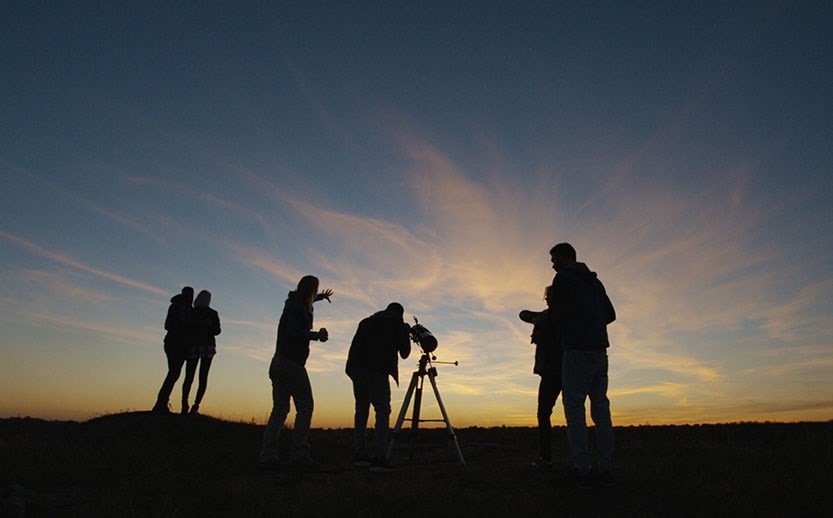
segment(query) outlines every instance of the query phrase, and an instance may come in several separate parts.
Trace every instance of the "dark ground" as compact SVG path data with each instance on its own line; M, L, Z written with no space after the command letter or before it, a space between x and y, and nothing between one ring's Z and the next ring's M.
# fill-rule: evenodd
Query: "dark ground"
M563 481L561 468L567 465L565 429L554 429L554 447L557 469L542 473L530 471L529 463L536 455L536 430L529 428L464 428L456 431L467 465L461 466L444 430L419 430L413 456L409 459L410 436L402 437L393 460L400 468L394 473L377 474L350 468L352 430L312 430L313 456L339 469L334 473L263 472L255 466L263 426L222 421L207 417L157 416L142 412L106 416L81 423L18 418L0 420L0 516L472 516L833 516L833 423L748 423L717 425L617 427L616 485L583 490ZM289 432L280 437L285 452L288 448Z

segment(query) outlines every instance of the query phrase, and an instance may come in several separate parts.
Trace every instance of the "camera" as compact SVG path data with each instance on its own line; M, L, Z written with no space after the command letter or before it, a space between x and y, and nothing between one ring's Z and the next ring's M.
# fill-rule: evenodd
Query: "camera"
M437 339L429 330L419 323L418 319L414 316L415 325L410 327L410 335L412 340L419 345L419 346L424 353L430 353L437 349L438 343Z

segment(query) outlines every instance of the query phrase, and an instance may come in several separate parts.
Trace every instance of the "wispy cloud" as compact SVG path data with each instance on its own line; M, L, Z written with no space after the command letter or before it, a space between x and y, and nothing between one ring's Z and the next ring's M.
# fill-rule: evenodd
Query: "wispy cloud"
M401 225L376 219L319 209L307 203L297 200L292 203L295 208L316 231L336 243L327 248L338 250L338 254L322 259L323 266L346 283L355 284L352 290L363 289L371 300L378 297L389 298L392 293L423 293L438 286L444 265L434 243L424 237L415 234Z
M661 396L665 398L678 399L685 397L685 394L689 392L689 385L680 383L662 383L654 385L645 385L634 387L613 388L608 392L611 398L616 398L628 396L649 394Z
M159 329L147 327L143 328L133 324L123 327L101 324L89 321L62 317L52 313L34 312L23 312L21 317L62 330L73 330L87 332L108 337L108 339L115 339L132 344L149 344L154 337L161 337L163 333ZM153 340L154 347L159 343Z
M280 280L292 285L298 282L301 277L307 273L299 269L287 264L281 260L276 255L267 253L261 249L240 245L230 245L229 246L233 251L236 258L242 263L253 269L260 270L267 273Z
M762 327L772 338L790 342L799 338L828 339L833 335L833 323L821 315L825 308L833 307L833 279L823 279L804 287L800 287L795 295L782 298L780 304L759 308L756 314L763 315L765 322ZM829 345L833 350L833 344Z
M192 188L179 183L152 177L133 175L126 175L124 181L129 185L135 187L148 187L167 192L173 192L188 199L197 201L208 207L214 208L257 223L261 226L266 226L265 217L260 213L246 206L233 202L227 197L222 197L206 191Z
M505 311L517 305L522 297L539 296L551 273L546 252L551 245L551 236L557 233L558 221L554 216L554 206L524 187L523 182L506 184L497 176L474 181L465 174L461 165L456 164L441 149L411 135L400 133L396 139L410 162L409 176L424 215L424 228L442 254L443 267L439 282L444 297L452 296L455 300L473 298L491 311Z
M39 185L47 189L60 195L78 205L107 219L146 236L156 241L161 243L165 242L164 236L147 228L147 226L124 213L91 201L67 189L62 188L25 168L16 165L0 159L0 164L12 170L17 174L25 176Z
M38 255L63 265L68 266L122 285L134 288L158 295L167 295L168 292L154 286L84 264L67 256L47 249L17 236L0 230L0 238L30 251Z
M36 294L41 298L56 301L72 301L76 303L99 306L113 302L114 297L110 294L84 287L69 279L67 275L52 271L28 269L0 272L0 284L5 292L22 301L24 297L30 297Z
M738 375L743 376L755 376L761 379L773 380L782 379L785 377L802 376L815 373L818 374L831 372L833 369L833 357L826 356L831 352L830 351L820 351L816 356L809 359L794 360L790 359L788 363L780 363L772 365L755 366L738 370ZM815 376L804 378L809 385L815 377ZM793 352L790 356L794 356Z
M325 128L333 135L337 137L341 142L349 144L353 141L351 134L340 124L326 107L324 102L314 89L296 62L284 47L281 52L284 63L290 72L300 90Z

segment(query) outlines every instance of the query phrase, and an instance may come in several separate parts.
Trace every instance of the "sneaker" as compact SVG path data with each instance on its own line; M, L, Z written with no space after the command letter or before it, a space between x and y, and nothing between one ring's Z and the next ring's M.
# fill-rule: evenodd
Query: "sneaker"
M198 415L199 413L199 404L195 404L190 408L189 413L189 415Z
M615 480L611 469L608 469L599 471L598 480L601 485L605 487L611 487L615 485Z
M172 413L169 407L169 404L162 404L158 403L152 408L151 413L159 415L168 415Z
M352 467L362 468L370 467L371 463L369 456L365 453L357 453L354 457L352 463Z
M393 472L397 470L387 459L383 458L376 458L371 461L370 467L370 471L376 473Z
M545 459L542 456L533 461L530 466L532 470L550 470L553 468L553 464L551 460Z

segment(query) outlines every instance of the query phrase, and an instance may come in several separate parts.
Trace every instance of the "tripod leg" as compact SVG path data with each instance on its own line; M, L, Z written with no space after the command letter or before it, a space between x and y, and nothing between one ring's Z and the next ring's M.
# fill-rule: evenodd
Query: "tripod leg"
M392 432L386 453L386 458L390 459L392 454L395 442L401 430L410 402L412 396L418 382L418 373L414 372L401 407L395 426Z
M429 371L428 374L434 392L446 426L457 452L460 462L465 465L465 461L458 443L457 439L441 397L435 380L435 376L433 372Z
M423 389L424 378L422 378L417 372L418 379L415 393L413 411L411 421L411 426L412 430L411 435L411 443L409 455L409 458L413 458L414 446L418 428L419 428L421 404Z

